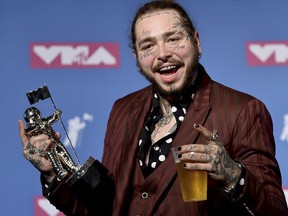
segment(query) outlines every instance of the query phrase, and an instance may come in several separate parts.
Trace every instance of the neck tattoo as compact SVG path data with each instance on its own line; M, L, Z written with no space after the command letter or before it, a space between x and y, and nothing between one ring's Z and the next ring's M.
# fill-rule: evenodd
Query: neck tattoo
M163 127L169 124L172 119L173 115L173 113L170 113L170 114L166 116L164 114L161 119L160 118L156 125L159 127Z

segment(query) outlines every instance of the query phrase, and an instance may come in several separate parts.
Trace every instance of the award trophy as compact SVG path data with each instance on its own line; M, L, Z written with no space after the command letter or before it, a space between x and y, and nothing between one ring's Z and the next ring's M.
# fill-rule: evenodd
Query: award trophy
M46 157L50 161L58 180L61 181L66 177L65 184L84 201L91 204L93 202L94 194L98 190L97 186L101 179L100 174L107 174L108 172L101 164L100 162L91 157L88 158L86 162L81 166L74 148L71 142L66 129L61 118L62 110L57 109L47 86L45 85L37 89L29 92L26 95L31 105L45 99L50 98L55 110L53 115L43 118L40 111L35 107L29 107L24 113L24 118L26 122L25 131L28 137L40 134L47 134L50 139L55 143L55 147L45 152L40 155ZM56 136L56 134L51 125L60 119L63 128L69 141L75 157L77 160L78 164L76 164L69 153L61 142Z

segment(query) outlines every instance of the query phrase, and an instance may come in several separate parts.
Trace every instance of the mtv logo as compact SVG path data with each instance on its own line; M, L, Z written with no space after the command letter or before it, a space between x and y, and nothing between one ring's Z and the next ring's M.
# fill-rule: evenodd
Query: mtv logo
M34 216L66 216L63 213L58 210L51 204L50 203L45 197L38 195L34 197Z
M284 187L283 189L285 196L287 204L288 204L288 187Z
M248 42L246 45L247 59L248 65L253 66L268 66L288 65L288 41L284 42Z
M119 67L120 63L120 58L119 43L31 43L30 46L30 61L32 68L108 68Z

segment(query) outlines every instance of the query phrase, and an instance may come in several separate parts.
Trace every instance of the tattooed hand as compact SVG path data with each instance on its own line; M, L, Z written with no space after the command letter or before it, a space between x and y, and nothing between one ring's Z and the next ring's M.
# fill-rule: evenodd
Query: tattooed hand
M22 141L23 150L23 154L25 158L31 162L39 171L43 173L44 176L48 182L51 182L54 177L55 177L55 173L53 172L51 164L49 160L45 157L46 153L47 150L50 149L53 144L50 139L49 140L47 135L43 134L37 136L27 137L27 136L24 129L24 123L20 120L19 119L18 123L21 141Z
M218 133L215 131L212 132L202 126L198 124L194 124L194 129L207 139L208 144L193 144L185 145L178 147L179 155L179 159L183 162L183 166L185 169L196 170L203 170L207 171L209 175L212 179L219 180L223 182L225 186L229 187L235 185L240 175L241 171L237 164L228 154L225 148L223 143L219 140Z

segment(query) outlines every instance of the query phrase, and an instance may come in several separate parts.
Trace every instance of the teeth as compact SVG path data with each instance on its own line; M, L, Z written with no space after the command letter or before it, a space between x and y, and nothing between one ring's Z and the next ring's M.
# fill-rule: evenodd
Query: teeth
M164 67L160 69L160 73L161 72L169 70L176 68L176 66L166 66L168 67Z

